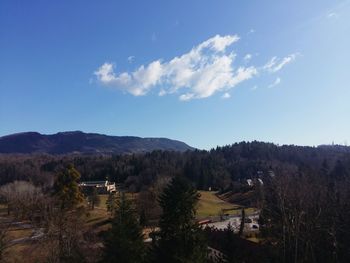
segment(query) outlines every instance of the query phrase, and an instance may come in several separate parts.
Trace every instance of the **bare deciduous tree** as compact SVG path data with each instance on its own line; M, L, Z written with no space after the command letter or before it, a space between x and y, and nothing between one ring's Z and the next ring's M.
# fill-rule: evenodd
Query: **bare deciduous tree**
M33 219L36 211L41 208L42 203L43 199L43 193L40 187L35 187L32 183L24 181L15 181L12 183L6 184L0 188L0 195L7 205L8 209L8 214L13 213L14 218L20 218Z

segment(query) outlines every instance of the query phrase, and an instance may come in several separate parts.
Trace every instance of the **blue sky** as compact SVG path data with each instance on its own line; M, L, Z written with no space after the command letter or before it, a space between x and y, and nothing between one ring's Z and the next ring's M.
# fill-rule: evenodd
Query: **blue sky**
M69 130L77 130L115 135L133 135L145 137L166 137L184 141L193 146L206 149L239 141L261 140L284 144L315 145L334 142L339 143L350 142L350 50L350 0L284 1L224 1L199 0L193 1L86 1L31 1L1 0L0 5L0 136L23 131L36 131L49 134Z

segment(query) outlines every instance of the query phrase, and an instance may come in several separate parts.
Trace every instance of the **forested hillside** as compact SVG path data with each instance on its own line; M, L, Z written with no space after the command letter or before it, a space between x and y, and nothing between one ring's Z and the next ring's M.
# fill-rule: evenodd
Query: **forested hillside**
M232 182L236 182L244 179L260 177L272 172L276 174L293 173L305 171L316 173L325 167L331 171L335 169L342 169L348 174L350 169L350 147L338 146L305 147L299 146L278 146L273 143L253 142L243 142L206 151L199 150L184 152L154 151L149 153L128 155L62 155L58 156L48 155L0 155L0 183L4 184L14 180L30 180L37 184L51 184L54 173L71 162L82 175L81 180L99 180L107 178L118 183L123 183L133 191L139 191L142 187L150 185L159 177L171 177L175 175L183 175L190 179L200 189L212 188L222 190L229 188Z
M181 151L192 150L193 148L182 142L165 138L144 138L132 136L112 136L94 133L86 133L79 131L70 131L68 132L61 132L50 135L41 134L36 132L27 132L14 134L0 137L0 153L9 154L13 153L30 154L85 154L124 154L149 152L155 150Z
M84 262L87 257L91 262L114 262L122 257L122 262L197 262L205 263L230 262L275 262L350 262L349 243L350 209L349 205L350 191L350 153L348 147L336 146L307 147L293 146L280 146L269 143L255 142L243 142L206 151L169 152L165 151L154 151L150 153L129 155L1 155L0 160L0 197L3 207L2 216L12 216L17 220L28 220L42 232L38 242L45 242L45 248L49 243L49 249L33 256L33 263L38 258L62 258L61 262ZM227 214L227 209L220 209L215 216L207 216L205 221L215 224L226 224L228 220L240 221L239 228L230 224L223 230L212 225L205 228L200 227L198 214L202 189L213 190L206 192L233 204L241 211L241 216ZM104 196L103 206L93 209L101 201L96 189L91 191L80 191L79 181L108 179L119 183L117 193ZM257 218L253 225L252 218L246 215L252 207ZM213 251L219 251L214 258L208 247ZM146 245L146 232L151 242ZM174 260L180 256L187 260L180 261ZM6 234L4 222L1 231ZM248 185L247 179L251 179L252 185Z

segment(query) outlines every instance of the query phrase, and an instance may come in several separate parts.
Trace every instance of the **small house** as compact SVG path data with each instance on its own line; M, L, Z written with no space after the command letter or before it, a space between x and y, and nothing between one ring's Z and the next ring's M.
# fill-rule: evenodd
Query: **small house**
M114 182L110 182L106 180L107 181L88 181L82 182L79 184L82 189L87 189L96 188L97 192L100 194L105 194L112 193L116 192L116 186Z

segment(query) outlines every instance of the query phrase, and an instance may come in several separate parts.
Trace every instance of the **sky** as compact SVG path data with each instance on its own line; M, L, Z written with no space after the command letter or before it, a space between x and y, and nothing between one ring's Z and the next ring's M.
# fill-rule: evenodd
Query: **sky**
M98 1L86 0L34 1L0 0L0 136L33 130L45 134L76 130L122 136L163 137L180 140L200 149L208 149L241 141L257 140L281 144L314 145L334 143L343 144L350 143L350 0L239 1L229 0L179 0L175 1L153 0Z

